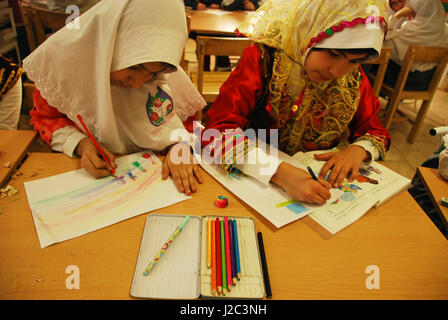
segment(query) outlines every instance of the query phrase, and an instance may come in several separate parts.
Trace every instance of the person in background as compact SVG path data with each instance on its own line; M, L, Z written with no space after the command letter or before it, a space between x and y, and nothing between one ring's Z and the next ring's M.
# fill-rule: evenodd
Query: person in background
M0 55L0 129L5 130L10 130L17 129L19 121L22 102L22 82L21 77L23 73L23 69L19 66L13 63L4 57Z
M93 177L103 177L111 174L116 155L132 153L147 149L155 151L167 151L162 170L162 178L166 179L170 173L180 193L192 194L197 190L197 183L203 183L198 166L193 164L191 150L182 148L180 134L189 135L178 115L178 104L174 92L188 87L180 82L174 89L168 85L168 76L180 72L184 80L191 82L182 70L177 68L179 64L187 37L186 18L183 4L176 0L104 0L80 16L80 30L63 28L55 33L24 60L24 69L36 85L30 122L39 133L43 141L50 145L53 150L81 158L81 164ZM102 146L112 166L102 159L93 143L85 134L78 115L82 117L90 132ZM197 106L185 104L188 117L194 115ZM189 160L181 163L173 161L180 158ZM195 90L192 95L201 97Z
M78 7L81 13L82 13L89 9L102 0L29 0L30 5L54 11L62 12L66 12L66 8L69 6L74 5Z
M439 158L439 165L438 167L440 174L444 179L448 180L448 132L443 138L443 148L440 153Z
M448 26L445 22L445 13L444 8L440 0L389 0L389 5L393 13L390 18L389 25L389 29L383 46L392 48L391 60L389 62L384 79L384 82L390 86L394 87L401 69L401 65L408 49L411 44L427 46L443 47L448 46ZM429 85L436 68L436 64L428 62L415 62L412 66L405 87L406 90L426 90Z
M259 8L259 1L257 0L223 0L221 5L224 10L232 11L239 10L244 10L253 11Z
M221 0L184 0L184 3L186 7L190 7L194 10L204 10L208 7L212 9L217 9L221 8Z

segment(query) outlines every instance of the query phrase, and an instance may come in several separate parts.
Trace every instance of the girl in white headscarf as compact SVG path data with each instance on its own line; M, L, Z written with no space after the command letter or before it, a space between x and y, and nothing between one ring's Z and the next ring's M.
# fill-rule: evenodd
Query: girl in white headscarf
M114 166L115 154L124 154L146 149L158 151L169 149L164 161L162 177L166 179L170 172L179 190L188 194L197 190L195 180L202 182L198 166L191 163L175 165L170 157L171 147L179 140L173 140L169 137L174 130L186 131L176 111L176 97L166 81L173 71L177 79L184 79L187 87L194 88L181 69L177 69L187 37L186 20L182 0L104 0L80 16L78 23L69 24L53 35L24 60L24 69L36 85L31 123L41 136L54 150L63 152L70 156L77 155L81 156L81 165L96 178L109 175L113 169L99 155L94 145L84 133L77 116L81 116L89 130L102 146ZM182 101L184 116L190 116L205 105L198 92L194 91L189 104ZM185 109L190 113L185 115Z

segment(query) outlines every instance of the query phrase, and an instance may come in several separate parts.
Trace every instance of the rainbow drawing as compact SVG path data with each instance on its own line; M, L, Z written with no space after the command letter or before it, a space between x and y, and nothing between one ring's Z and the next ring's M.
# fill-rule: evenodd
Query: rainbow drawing
M42 247L90 232L134 216L190 198L178 192L170 179L166 180L161 180L161 163L156 156L142 157L142 152L117 159L117 178L111 176L100 179L95 179L87 175L83 169L73 171L52 177L26 182L25 186L37 233ZM140 168L133 165L134 161L139 161Z

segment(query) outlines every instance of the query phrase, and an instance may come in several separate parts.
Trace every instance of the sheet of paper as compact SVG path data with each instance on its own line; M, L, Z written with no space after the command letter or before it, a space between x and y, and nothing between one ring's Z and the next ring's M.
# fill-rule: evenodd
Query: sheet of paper
M52 244L74 238L146 212L152 211L191 198L182 193L178 192L172 179L161 180L161 162L150 150L121 157L116 160L118 167L116 168L118 179L111 176L100 179L93 178L83 168L51 177L36 180L24 183L25 188L41 247L43 248Z

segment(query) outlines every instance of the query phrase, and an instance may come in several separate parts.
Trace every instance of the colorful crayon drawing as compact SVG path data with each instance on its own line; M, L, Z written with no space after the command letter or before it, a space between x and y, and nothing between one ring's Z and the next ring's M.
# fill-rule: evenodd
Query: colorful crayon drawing
M117 159L117 178L111 176L100 179L95 179L86 173L84 169L76 170L52 177L26 182L25 187L29 204L42 248L54 243L73 238L140 214L147 212L190 198L178 192L171 179L161 180L161 163L156 156L148 158L142 157L142 152ZM131 163L139 161L140 169Z
M279 203L275 206L278 208L281 207L285 207L292 211L293 212L298 214L304 212L306 212L308 209L299 202L295 200L290 200L285 202Z

